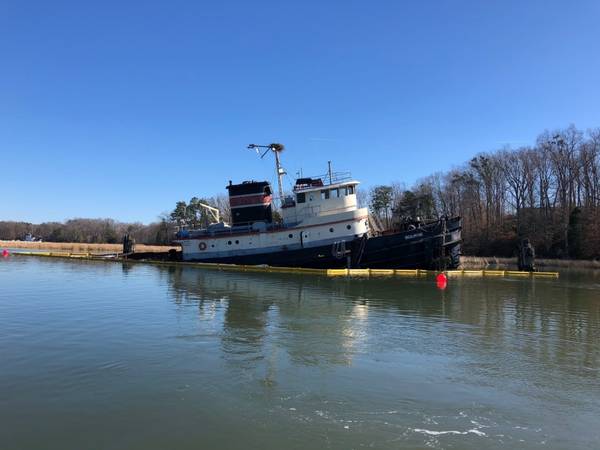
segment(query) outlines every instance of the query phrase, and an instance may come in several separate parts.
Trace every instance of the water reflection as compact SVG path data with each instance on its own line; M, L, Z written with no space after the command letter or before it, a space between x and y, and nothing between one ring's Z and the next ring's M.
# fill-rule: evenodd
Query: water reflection
M230 354L250 354L257 358L265 357L265 346L274 345L284 348L292 362L303 364L351 364L355 354L400 349L413 352L430 352L461 357L472 352L492 361L493 357L507 359L515 351L526 363L536 363L585 376L597 376L600 363L600 353L597 345L600 327L600 302L591 300L589 290L573 288L574 280L543 280L481 279L453 280L445 291L438 291L431 280L417 279L334 279L276 274L206 271L189 268L170 268L166 270L173 300L177 303L197 303L201 316L213 314L216 307L224 308L222 341L224 351Z
M445 292L437 289L432 279L331 279L323 277L213 271L190 268L16 257L0 263L3 294L0 304L0 385L7 387L0 393L0 442L9 442L8 448L83 448L89 443L121 438L111 445L121 448L241 448L399 448L597 448L597 418L600 413L600 308L598 279L583 279L574 273L557 280L451 279Z
M177 304L197 302L200 316L207 316L207 308L212 311L215 302L224 305L222 342L223 351L231 355L242 356L254 360L264 358L268 351L265 347L275 348L282 346L292 362L309 365L322 363L349 364L363 334L363 324L367 316L368 306L363 299L358 305L341 298L338 291L329 291L329 283L325 280L318 278L258 274L203 271L186 268L171 268L168 273L173 299Z

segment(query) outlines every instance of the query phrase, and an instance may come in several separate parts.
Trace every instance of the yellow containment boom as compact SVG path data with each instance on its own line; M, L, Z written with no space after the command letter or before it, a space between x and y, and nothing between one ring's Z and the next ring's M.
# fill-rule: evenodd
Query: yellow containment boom
M134 260L121 258L118 254L101 256L87 253L51 252L15 252L11 255L51 257L94 260L119 261L133 263L142 263L158 265L171 265L188 266L211 269L250 272L306 274L322 275L332 277L396 277L401 276L416 277L432 275L439 273L435 271L419 269L320 269L289 267L279 267L258 265L244 265L172 261ZM443 272L449 277L507 277L536 278L540 277L551 278L559 278L559 272L533 272L502 270L450 270Z

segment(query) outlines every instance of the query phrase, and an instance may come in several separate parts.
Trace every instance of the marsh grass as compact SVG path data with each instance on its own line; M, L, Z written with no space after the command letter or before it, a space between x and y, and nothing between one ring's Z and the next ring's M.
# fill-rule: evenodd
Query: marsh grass
M36 242L22 241L12 241L0 240L0 248L22 248L46 250L66 251L75 252L118 252L122 251L122 244L79 243ZM168 246L136 244L136 252L167 252L172 249L179 249L175 246Z

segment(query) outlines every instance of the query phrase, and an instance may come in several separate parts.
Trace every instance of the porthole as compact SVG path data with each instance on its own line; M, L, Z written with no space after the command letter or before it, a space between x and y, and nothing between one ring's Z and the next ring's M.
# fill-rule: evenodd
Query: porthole
M351 229L351 225L347 225L346 227L349 231Z
M239 240L237 240L236 239L235 244L239 244Z
M293 234L289 234L288 236L290 239L293 238Z
M329 231L333 233L334 232L334 228L330 228Z
M228 241L228 245L232 245L232 241Z
M213 248L216 246L213 244L211 244L211 247Z

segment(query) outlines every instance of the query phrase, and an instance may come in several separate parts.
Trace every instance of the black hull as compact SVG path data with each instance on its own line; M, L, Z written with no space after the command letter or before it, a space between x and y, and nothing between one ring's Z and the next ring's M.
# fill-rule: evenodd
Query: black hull
M453 269L459 266L461 225L460 217L451 219L444 219L409 230L396 232L366 239L358 238L351 243L346 243L349 252L346 256L336 253L331 245L270 253L205 259L197 259L198 262L247 265L264 265L286 267L327 268L345 268L349 265L354 268L374 268Z
M249 265L264 265L282 267L292 267L315 268L325 269L330 268L343 268L347 267L347 257L336 258L333 254L331 244L326 246L314 247L295 250L290 250L279 252L218 258L196 259L193 261L200 262L226 264Z
M454 218L431 223L414 229L371 238L367 240L363 257L356 266L363 268L387 268L434 269L441 270L458 268L460 262L461 222L460 218Z

